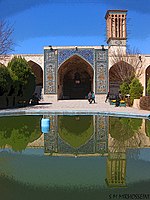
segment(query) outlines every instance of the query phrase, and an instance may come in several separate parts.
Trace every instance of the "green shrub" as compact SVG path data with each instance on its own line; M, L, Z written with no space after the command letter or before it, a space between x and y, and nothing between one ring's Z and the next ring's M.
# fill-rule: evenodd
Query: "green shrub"
M129 92L130 88L128 83L127 82L123 82L120 86L120 90L122 95L124 96L128 94L129 94Z
M36 84L35 81L35 77L27 61L23 58L19 56L20 57L14 57L8 64L8 68L12 71L12 75L14 82L15 92L17 97L17 101L24 101L28 102L31 99L35 89Z
M21 151L25 149L28 144L29 143L34 141L40 137L41 136L41 132L40 128L39 123L42 117L43 116L9 116L5 117L0 117L0 126L1 124L0 133L0 148L5 148L5 146L11 146L14 151Z
M27 61L23 58L21 56L17 57L15 57L17 56L13 57L11 61L8 64L8 68L10 68L14 75L17 80L23 85L27 84L29 75L32 73L31 69Z
M112 137L119 141L125 141L129 139L135 135L133 134L136 134L139 130L142 124L142 119L130 118L120 118L110 117L109 119L110 133L111 137Z
M139 80L136 78L134 78L129 86L130 86L130 93L129 91L130 95L130 97L132 104L134 99L138 99L142 96L143 92L143 87Z
M8 94L13 81L12 80L10 73L8 69L8 68L1 64L0 65L0 96L3 96L5 92L6 96Z

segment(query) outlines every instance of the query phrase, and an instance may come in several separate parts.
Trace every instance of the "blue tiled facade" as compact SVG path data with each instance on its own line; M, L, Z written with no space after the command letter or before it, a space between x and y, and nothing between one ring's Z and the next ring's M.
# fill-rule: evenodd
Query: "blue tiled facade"
M106 94L108 91L108 50L101 50L97 49L99 50L95 50L95 93L98 94Z
M45 49L44 52L44 93L47 94L57 94L57 80L58 68L66 61L73 56L76 55L83 59L91 66L94 71L94 75L95 87L95 94L106 94L108 91L108 50L106 49L104 50L100 48L101 49L87 48L76 48L72 49L68 48L64 49L59 49L55 50Z
M56 84L57 72L56 68L57 70L57 56L55 52L56 51L46 50L44 52L44 94L56 94Z

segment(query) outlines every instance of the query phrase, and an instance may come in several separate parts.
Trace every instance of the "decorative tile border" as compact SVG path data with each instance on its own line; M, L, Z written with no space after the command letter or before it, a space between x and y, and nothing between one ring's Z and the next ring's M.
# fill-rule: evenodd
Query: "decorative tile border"
M85 60L91 65L92 65L93 68L94 64L94 49L82 49L78 48L77 50L75 49L58 49L58 67L68 59L72 56L75 55L77 55Z
M56 77L57 61L57 56L54 51L47 49L45 50L44 51L44 94L56 94Z
M96 144L95 149L96 147L96 153L107 153L108 151L108 134L109 126L108 128L109 124L109 117L105 116L104 118L104 116L96 115L95 118L95 138Z
M57 134L58 130L57 132L58 127L57 122L57 116L47 115L46 117L46 115L43 117L51 119L50 120L50 132L46 134L44 134L44 152L46 153L50 153L57 152L57 147L58 149L57 144L58 146L57 141L57 136L58 138Z
M108 91L108 50L103 50L99 49L101 50L95 50L95 93L98 94L106 94Z

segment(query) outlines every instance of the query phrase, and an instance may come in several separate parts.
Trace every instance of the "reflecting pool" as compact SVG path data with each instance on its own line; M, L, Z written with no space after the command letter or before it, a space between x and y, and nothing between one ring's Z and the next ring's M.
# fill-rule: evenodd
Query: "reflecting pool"
M150 120L137 118L121 118L97 115L91 116L76 115L68 116L46 115L42 116L18 116L0 117L0 188L2 200L8 199L15 200L37 199L72 200L79 199L83 200L112 199L150 199L150 189L149 191L150 180ZM50 130L46 133L42 133L41 124L41 119L50 119Z

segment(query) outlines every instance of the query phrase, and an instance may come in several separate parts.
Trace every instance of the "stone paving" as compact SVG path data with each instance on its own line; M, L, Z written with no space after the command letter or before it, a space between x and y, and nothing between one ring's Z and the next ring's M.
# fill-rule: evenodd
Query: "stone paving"
M143 110L137 109L139 108L125 107L115 107L114 105L110 105L108 102L106 103L103 101L99 101L95 103L89 104L87 100L58 100L60 101L50 103L45 101L42 101L37 105L25 107L14 109L6 109L0 110L0 115L4 115L23 114L45 114L43 113L54 114L95 114L114 115L126 116L135 117L142 117L146 118L149 117L150 119L150 111Z

